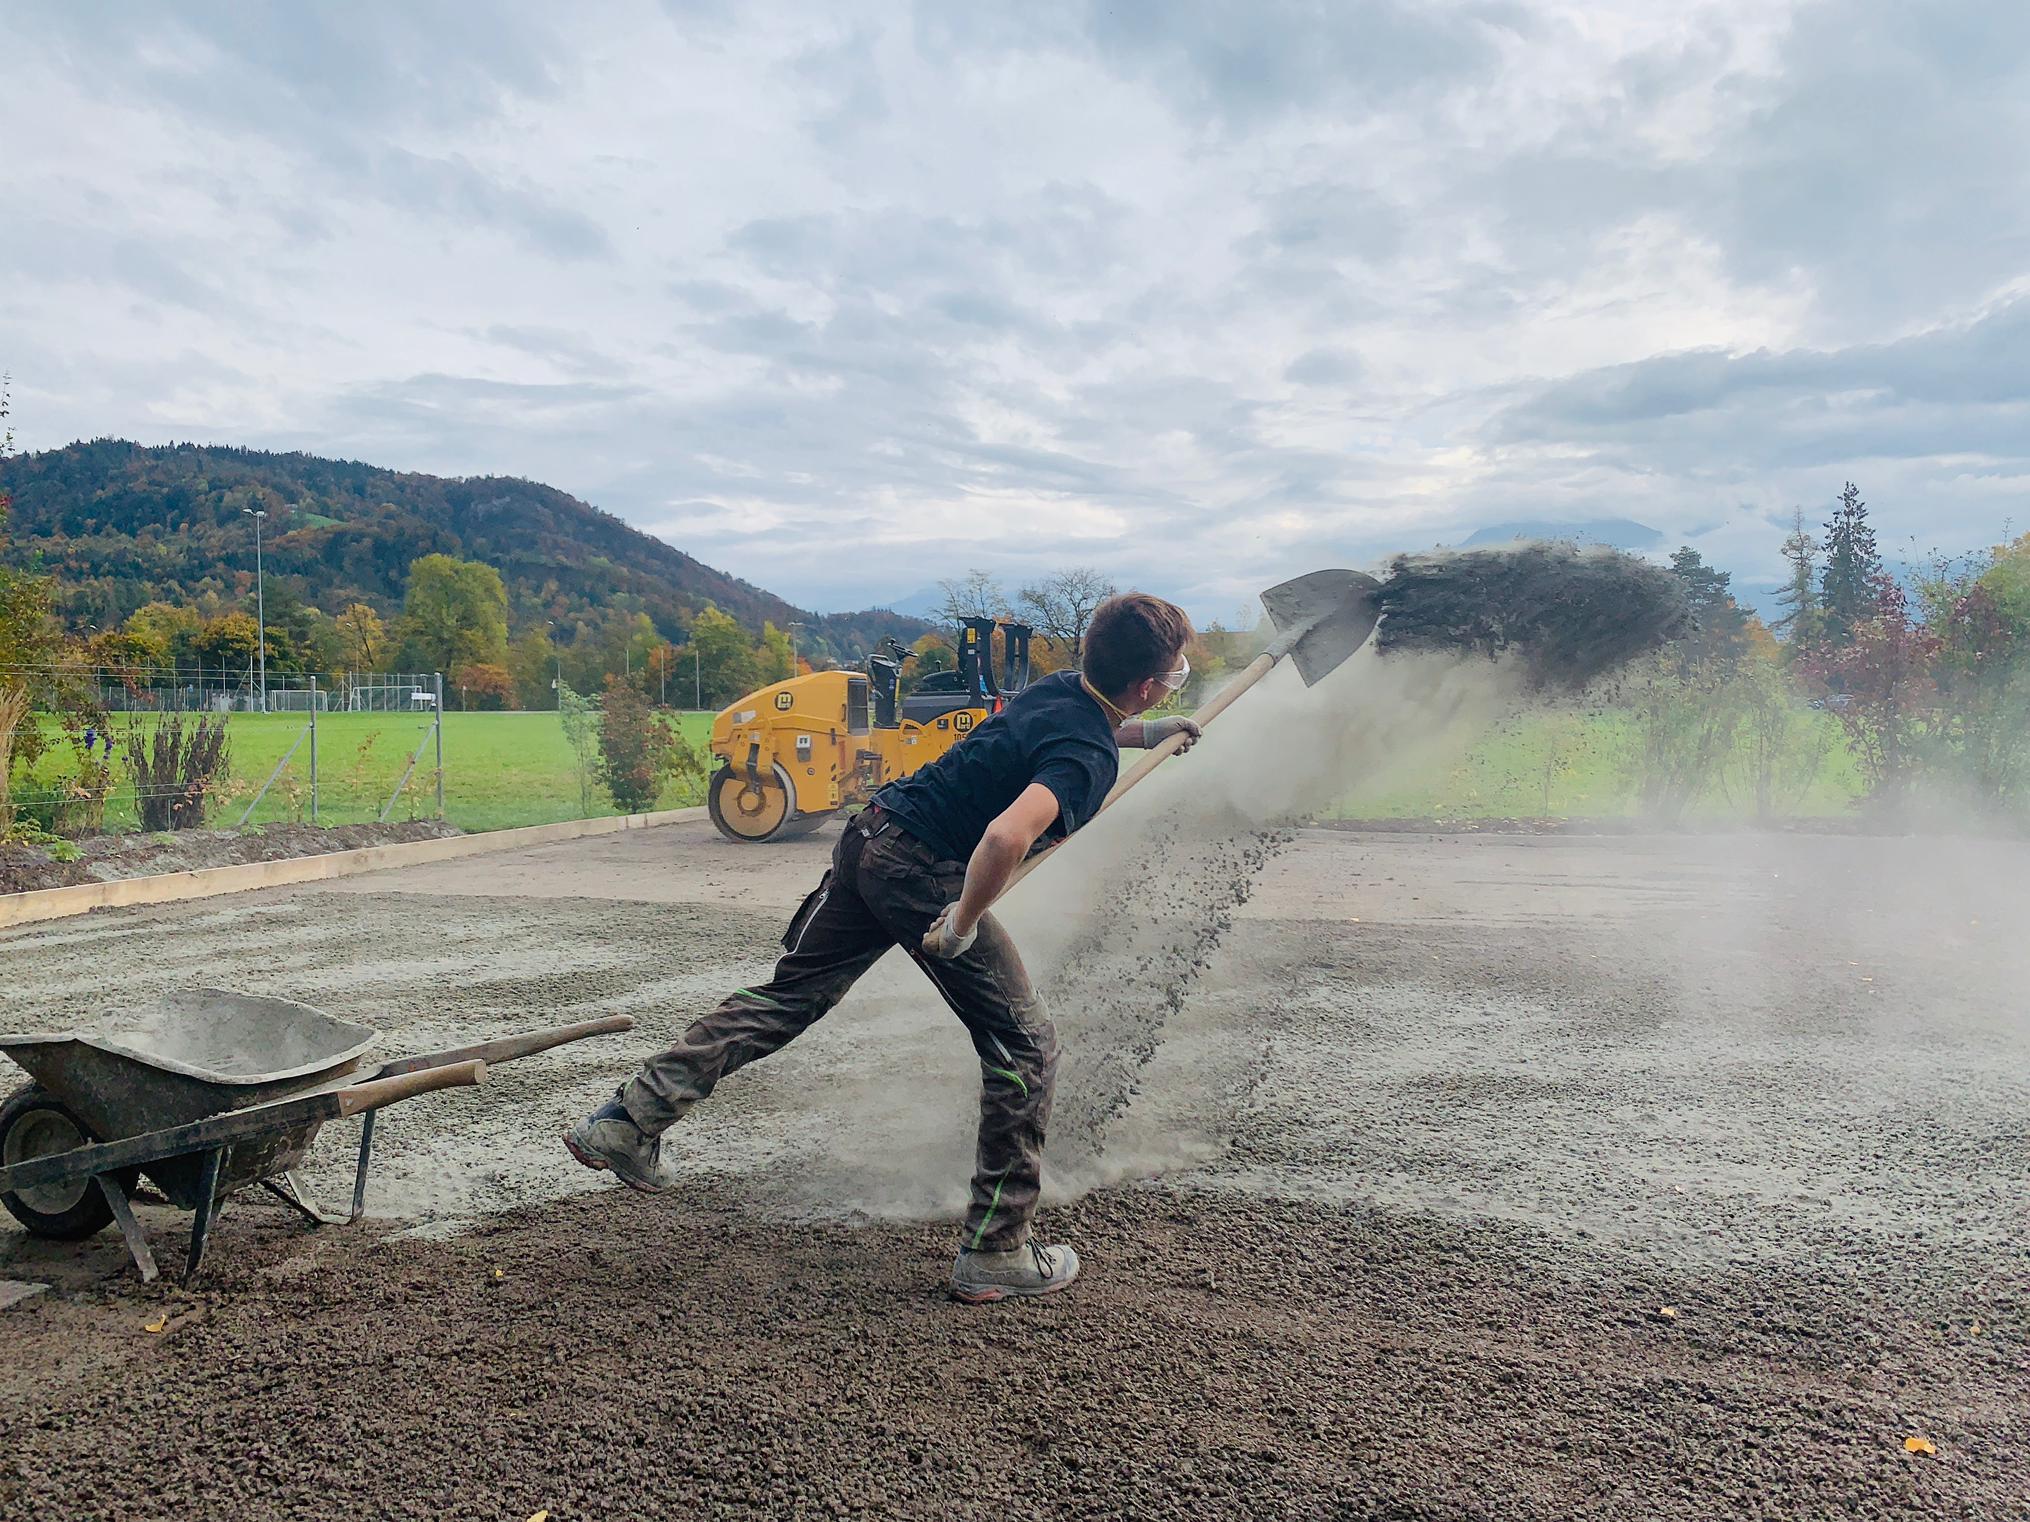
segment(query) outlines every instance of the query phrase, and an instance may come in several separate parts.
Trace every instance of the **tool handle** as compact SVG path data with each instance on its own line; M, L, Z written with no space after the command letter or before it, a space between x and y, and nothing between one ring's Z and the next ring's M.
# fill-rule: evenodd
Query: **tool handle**
M1193 716L1201 729L1207 726L1261 679L1277 663L1277 655L1265 653L1255 659L1227 684ZM1151 749L1127 772L1119 778L1096 813L1103 812L1149 775L1159 764L1182 749L1186 736L1177 734ZM1025 861L1011 877L1003 896L1065 844L1061 841Z
M592 1036L629 1031L635 1026L634 1016L618 1014L578 1023L517 1034L463 1047L419 1055L390 1062L379 1070L377 1077L388 1078L439 1067L446 1064L477 1060L490 1064L506 1062Z
M351 1117L415 1096L448 1088L477 1086L485 1080L486 1063L475 1060L439 1066L356 1084L335 1093L339 1117Z

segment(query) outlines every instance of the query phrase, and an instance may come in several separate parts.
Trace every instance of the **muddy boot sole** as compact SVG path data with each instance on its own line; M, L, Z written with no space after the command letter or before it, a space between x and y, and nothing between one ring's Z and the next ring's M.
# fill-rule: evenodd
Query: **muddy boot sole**
M969 1305L982 1305L996 1303L1009 1298L1037 1298L1062 1292L1077 1282L1077 1275L1070 1278L1032 1289L1007 1286L984 1286L976 1288L962 1288L956 1285L949 1286L952 1298Z
M607 1159L582 1147L568 1129L562 1136L563 1143L574 1159L584 1166L595 1171L611 1172L616 1179L634 1191L650 1195L660 1195L667 1192L668 1187L636 1178L614 1167Z

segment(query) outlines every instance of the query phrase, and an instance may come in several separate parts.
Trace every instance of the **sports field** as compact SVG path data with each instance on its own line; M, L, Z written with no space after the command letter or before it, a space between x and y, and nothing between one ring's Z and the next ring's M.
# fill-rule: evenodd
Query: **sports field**
M1336 812L1339 817L1372 819L1621 818L1635 811L1627 761L1632 742L1626 719L1612 712L1527 715L1491 732L1458 762L1407 787L1351 793ZM444 716L445 811L450 822L467 830L487 830L616 813L595 780L582 799L577 768L557 716L552 712L452 713ZM410 714L329 714L318 719L320 823L360 823L377 818L420 744L423 754L390 816L399 820L434 815L434 757L427 718ZM252 822L309 820L309 746L303 714L237 714L230 716L231 776L213 824L233 825L281 757L296 745L296 755L252 813ZM1844 746L1833 739L1814 783L1790 812L1804 818L1846 813L1863 790ZM23 805L75 772L70 748L59 742L30 779L16 778L16 797ZM1751 816L1753 799L1732 779L1688 811L1697 820ZM131 781L122 767L104 819L109 830L136 827ZM704 802L698 782L681 778L670 785L659 806L675 808ZM686 712L678 716L682 734L702 755L712 715ZM124 746L128 724L119 719L111 731Z
M589 786L589 805L581 796L576 760L555 712L451 712L444 716L445 813L450 822L466 830L488 830L617 813L596 780ZM428 717L412 714L344 713L318 717L318 821L329 825L377 819L420 745L423 752L390 818L431 818L435 811L435 760ZM236 714L229 716L230 778L211 824L233 825L281 758L296 746L291 762L253 812L251 823L309 820L309 748L304 714ZM31 808L39 784L44 794L76 773L72 749L59 739L32 776L15 778L16 803ZM129 739L128 720L113 722L117 777L105 814L105 828L116 830L136 827L132 780L117 758ZM679 714L681 733L702 754L712 718L708 713ZM679 780L667 790L659 806L680 807L704 801L697 783ZM148 720L135 720L145 733Z
M1493 730L1453 765L1402 788L1352 791L1335 814L1346 819L1602 819L1632 817L1636 810L1630 761L1639 743L1626 714L1610 711L1526 714ZM1846 814L1866 792L1834 719L1826 717L1825 753L1813 780L1784 812L1787 817L1826 818ZM1706 821L1753 818L1753 789L1737 766L1723 768L1718 786L1686 810L1688 819Z

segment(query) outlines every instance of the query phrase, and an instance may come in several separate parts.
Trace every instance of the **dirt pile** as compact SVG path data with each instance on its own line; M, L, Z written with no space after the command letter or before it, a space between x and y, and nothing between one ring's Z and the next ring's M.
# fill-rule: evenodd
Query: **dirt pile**
M1383 615L1375 639L1382 653L1417 652L1514 658L1532 688L1572 691L1612 672L1683 631L1687 616L1681 585L1667 569L1620 552L1553 543L1530 543L1504 548L1395 556L1378 595Z

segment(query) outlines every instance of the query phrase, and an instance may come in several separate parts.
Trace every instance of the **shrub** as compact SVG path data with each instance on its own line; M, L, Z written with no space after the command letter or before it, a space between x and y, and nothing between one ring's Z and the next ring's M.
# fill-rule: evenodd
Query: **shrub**
M202 827L212 798L227 775L229 755L225 717L199 714L187 727L181 715L161 716L149 734L130 724L125 756L137 790L137 808L142 828L152 831L179 830Z

